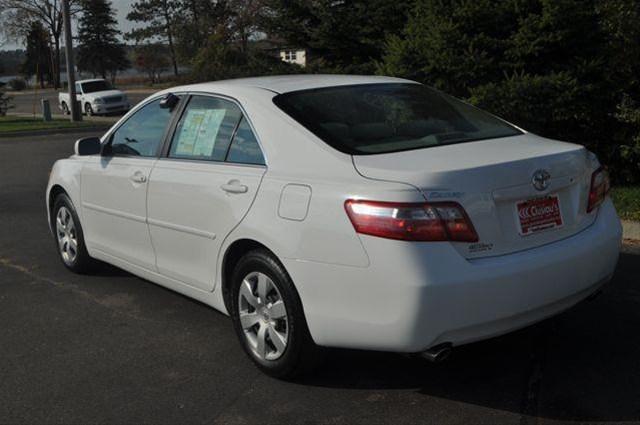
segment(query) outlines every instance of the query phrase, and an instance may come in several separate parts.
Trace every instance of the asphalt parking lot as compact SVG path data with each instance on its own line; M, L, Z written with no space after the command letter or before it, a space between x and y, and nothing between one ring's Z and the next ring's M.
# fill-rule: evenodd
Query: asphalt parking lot
M71 153L74 140L81 135L65 134L0 140L0 423L270 423L341 424L476 423L639 422L640 414L640 251L629 248L622 255L614 278L602 295L544 323L498 338L457 348L447 362L436 364L392 354L345 351L331 351L324 366L314 375L296 383L280 382L260 374L240 350L228 318L206 306L114 268L105 267L93 276L72 275L59 262L45 219L44 192L52 162Z

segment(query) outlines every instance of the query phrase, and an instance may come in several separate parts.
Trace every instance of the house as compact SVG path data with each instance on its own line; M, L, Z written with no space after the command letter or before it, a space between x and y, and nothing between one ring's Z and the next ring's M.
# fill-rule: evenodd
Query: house
M305 67L309 58L309 50L302 47L287 44L285 40L264 36L263 37L252 41L253 47L264 52L285 62L303 67Z
M305 49L297 48L281 48L279 51L279 56L282 61L289 63L296 64L305 68L307 59L307 53Z

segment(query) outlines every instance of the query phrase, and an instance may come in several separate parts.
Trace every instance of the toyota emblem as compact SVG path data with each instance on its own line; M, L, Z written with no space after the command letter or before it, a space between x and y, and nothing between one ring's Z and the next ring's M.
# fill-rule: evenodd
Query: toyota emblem
M547 170L541 169L534 172L532 179L532 184L537 191L542 191L548 188L550 179L551 178L550 174Z

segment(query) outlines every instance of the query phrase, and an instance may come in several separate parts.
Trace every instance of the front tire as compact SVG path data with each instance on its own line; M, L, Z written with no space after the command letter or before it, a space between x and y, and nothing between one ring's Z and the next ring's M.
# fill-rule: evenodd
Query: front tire
M91 104L87 103L85 105L85 113L87 116L91 116L95 114L94 113Z
M243 256L235 268L232 279L231 313L236 333L245 352L261 371L273 377L283 379L294 378L312 370L319 362L321 355L320 349L312 340L306 322L301 302L293 283L284 268L272 254L265 250L253 250Z
M59 256L64 265L70 270L76 273L86 273L90 271L94 268L96 261L90 257L86 249L83 231L77 214L72 202L66 194L60 194L55 198L52 214L52 225Z

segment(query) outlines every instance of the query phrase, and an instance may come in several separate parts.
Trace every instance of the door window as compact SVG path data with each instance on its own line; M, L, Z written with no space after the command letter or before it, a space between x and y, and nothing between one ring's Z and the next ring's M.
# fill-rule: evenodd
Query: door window
M234 132L242 116L239 107L232 102L219 98L204 96L193 96L184 111L174 133L169 154L170 158L192 159L224 161Z
M136 112L122 125L113 133L111 146L114 155L128 155L146 157L156 156L162 143L165 131L171 116L171 110L167 108L160 108L160 98L147 104Z
M245 117L243 117L239 125L230 147L227 159L228 162L249 164L261 165L265 165L265 163L263 155L259 145Z

